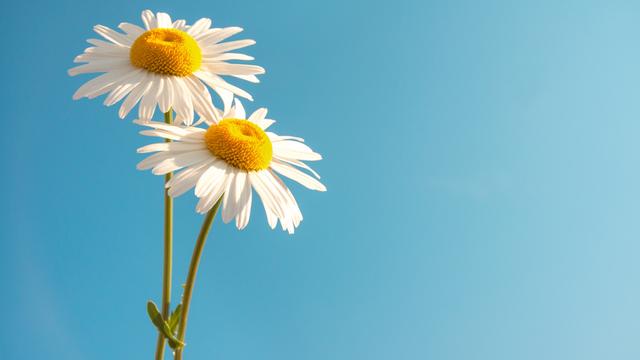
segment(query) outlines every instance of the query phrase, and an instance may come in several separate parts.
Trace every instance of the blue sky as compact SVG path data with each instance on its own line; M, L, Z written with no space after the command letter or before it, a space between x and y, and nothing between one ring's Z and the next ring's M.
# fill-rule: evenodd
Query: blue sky
M290 184L306 218L294 236L270 229L256 203L250 225L242 232L217 220L205 251L192 306L185 357L189 359L615 359L640 359L640 262L636 259L640 249L640 172L637 159L640 154L640 4L632 1L326 1L215 2L198 0L181 2L100 1L14 2L5 4L2 67L3 128L0 155L3 167L0 227L0 279L5 286L0 343L8 359L78 359L151 358L156 335L144 312L147 299L160 300L162 233L162 178L135 170L137 147L149 143L130 120L117 119L117 107L105 108L101 99L72 101L73 91L90 77L67 77L74 57L83 51L96 23L112 27L123 21L138 23L141 10L148 8L192 21L209 16L217 26L244 26L244 35L258 42L247 51L268 71L259 85L245 85L256 100L246 108L268 107L278 133L303 136L325 159L315 165L330 191L321 194ZM195 197L188 193L176 201L174 299L178 298L201 217L194 212Z

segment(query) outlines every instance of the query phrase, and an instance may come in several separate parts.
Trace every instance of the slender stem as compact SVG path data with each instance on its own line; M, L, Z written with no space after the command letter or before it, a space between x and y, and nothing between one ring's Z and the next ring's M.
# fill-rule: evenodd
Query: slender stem
M165 186L164 193L164 250L163 273L162 308L162 315L164 319L168 319L170 314L171 287L172 273L172 253L173 231L173 199L168 195L168 190ZM160 332L158 335L155 360L164 360L165 338ZM173 111L171 109L163 115L166 124L172 124ZM172 178L172 173L165 174L165 184ZM166 143L172 140L165 139Z
M182 310L177 335L178 339L184 342L186 330L188 314L197 272L202 252L210 229L222 199L222 196L211 210L206 214L192 255L182 301ZM175 360L181 360L182 358L183 347L175 351Z

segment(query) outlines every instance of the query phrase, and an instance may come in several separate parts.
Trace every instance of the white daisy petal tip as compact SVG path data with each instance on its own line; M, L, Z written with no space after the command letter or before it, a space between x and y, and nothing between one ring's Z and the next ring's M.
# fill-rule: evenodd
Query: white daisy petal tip
M158 12L156 15L157 22L158 28L172 28L173 24L169 15L169 14L162 12Z
M158 170L158 168L153 168L152 170L152 174L157 175L166 175L166 172L162 171L163 170Z
M149 169L149 167L145 164L144 160L136 164L136 169L141 171Z
M264 119L262 122L262 128L266 130L268 128L276 122L275 120L269 119Z

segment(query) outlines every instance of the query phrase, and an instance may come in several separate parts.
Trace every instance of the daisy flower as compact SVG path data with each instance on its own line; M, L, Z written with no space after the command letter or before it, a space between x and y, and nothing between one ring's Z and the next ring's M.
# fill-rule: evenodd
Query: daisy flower
M152 129L144 130L140 134L173 140L173 142L164 142L148 145L138 149L139 153L156 153L141 161L136 168L140 170L152 169L152 174L161 175L181 169L167 184L171 197L177 197L195 186L195 195L200 199L195 209L200 213L206 213L222 198L222 218L225 224L235 218L237 229L243 229L249 222L252 200L252 189L254 189L262 201L269 225L273 230L280 221L283 230L293 233L303 218L295 199L278 174L293 180L312 190L326 191L325 186L316 179L320 176L302 161L318 161L322 157L303 143L303 139L290 136L281 136L265 131L274 121L266 118L267 108L258 109L247 118L241 103L236 99L235 104L226 111L222 120L206 129L199 127L182 127L156 122L138 122ZM297 168L308 170L315 178Z
M204 118L217 120L220 115L214 107L207 86L211 87L223 100L226 107L235 94L251 100L250 94L224 80L220 75L227 75L253 82L259 82L255 75L264 73L264 68L254 65L231 63L227 60L254 60L249 56L231 51L253 45L256 41L250 39L222 42L227 38L242 31L240 27L211 28L211 19L203 18L190 25L183 20L172 21L168 14L159 12L155 15L149 9L142 12L144 28L130 23L122 23L118 26L123 33L98 24L93 30L105 40L89 39L91 46L73 60L77 63L85 63L69 70L71 76L87 73L103 73L80 87L73 95L73 99L92 98L109 93L103 104L110 106L124 99L118 114L123 119L139 102L139 119L151 120L157 105L163 113L173 109L176 113L175 123L189 125L193 123L194 111Z

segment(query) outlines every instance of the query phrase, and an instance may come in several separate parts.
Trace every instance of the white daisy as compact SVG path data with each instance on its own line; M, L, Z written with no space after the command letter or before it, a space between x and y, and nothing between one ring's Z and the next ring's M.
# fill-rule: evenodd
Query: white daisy
M147 9L141 13L145 28L129 23L121 23L118 27L125 33L121 33L101 25L94 26L94 31L106 40L88 39L89 44L93 44L73 61L82 64L69 70L71 76L86 73L104 73L81 86L73 95L73 99L92 98L109 93L103 104L110 106L124 99L118 115L123 119L139 102L139 119L151 120L157 104L163 113L173 109L176 113L175 123L189 125L193 123L194 111L205 119L217 119L221 116L213 106L206 84L219 94L227 107L235 94L251 100L250 94L224 80L220 75L227 75L257 83L258 79L255 75L264 73L264 68L255 65L228 63L227 60L254 60L249 56L231 51L253 45L256 41L247 39L225 42L221 41L242 31L240 27L211 28L211 19L203 18L190 25L183 20L172 21L167 13L154 14Z
M224 114L224 119L206 129L198 127L182 127L156 122L138 122L153 129L141 131L142 135L155 136L174 141L151 144L138 149L139 153L156 152L139 163L137 167L141 170L152 169L153 174L161 175L182 169L167 184L171 197L177 197L195 186L195 195L200 199L195 209L200 213L207 213L222 197L222 219L226 223L235 218L237 228L242 229L248 224L251 210L252 187L262 200L269 224L273 230L279 220L283 229L292 234L303 218L295 199L287 187L276 173L296 181L312 190L326 191L326 187L315 178L295 167L306 169L319 179L318 174L302 162L320 160L321 156L302 143L304 139L288 136L281 136L265 131L274 121L265 118L268 109L262 108L257 110L247 118L241 103L236 98L235 105Z

